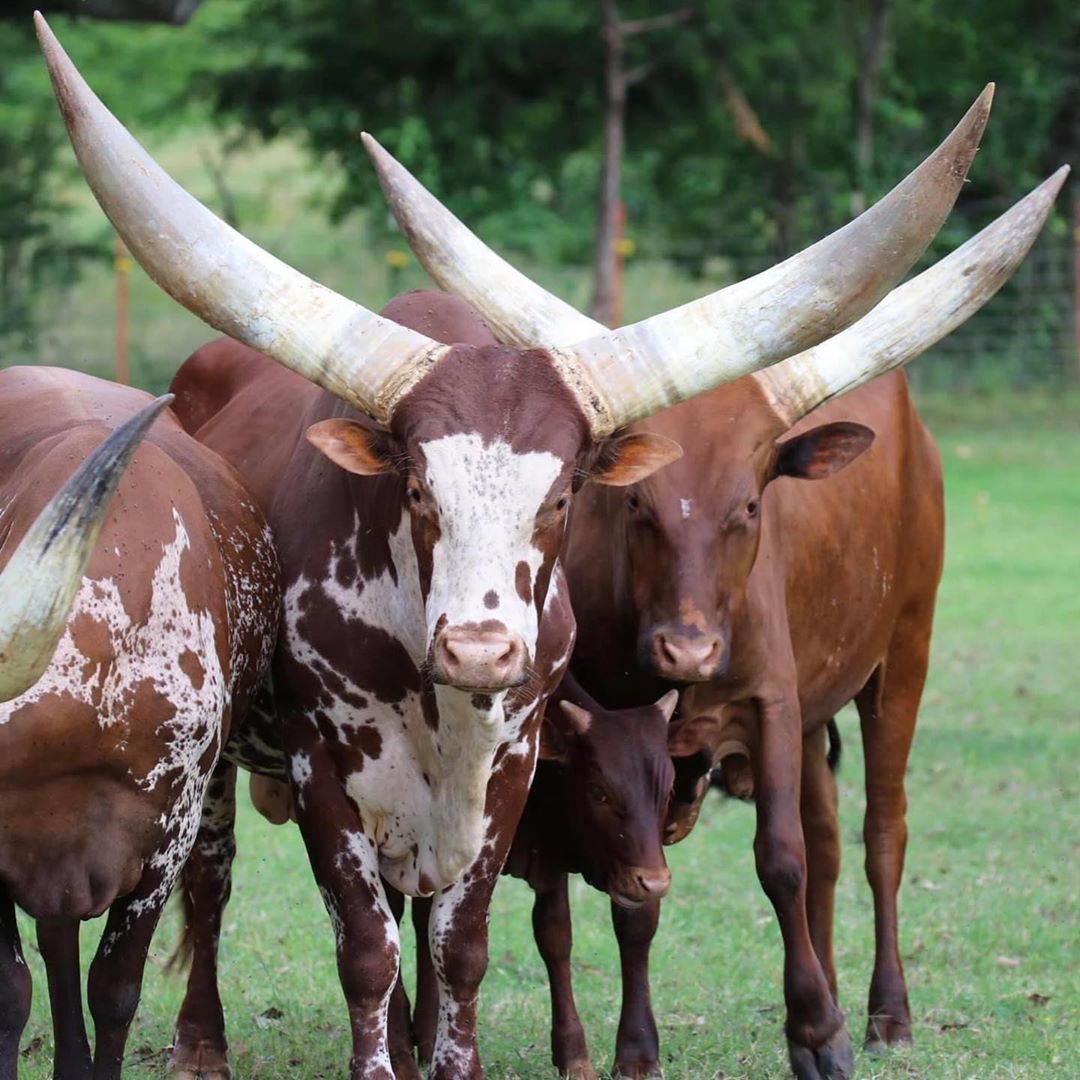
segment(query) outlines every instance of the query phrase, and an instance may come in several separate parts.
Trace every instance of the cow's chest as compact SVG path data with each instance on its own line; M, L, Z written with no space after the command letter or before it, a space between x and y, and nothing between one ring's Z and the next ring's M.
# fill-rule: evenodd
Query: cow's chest
M516 745L536 702L517 701L508 709L504 695L476 695L443 686L430 686L422 677L426 628L418 572L407 526L389 537L394 564L364 579L342 565L348 550L333 549L328 572L317 578L299 575L286 587L281 655L276 677L290 705L284 722L307 730L286 741L295 748L317 737L320 753L294 752L289 761L299 810L303 815L309 785L341 784L357 809L362 830L377 845L382 876L409 895L425 894L449 884L477 856L485 837L484 805L495 754L502 744Z

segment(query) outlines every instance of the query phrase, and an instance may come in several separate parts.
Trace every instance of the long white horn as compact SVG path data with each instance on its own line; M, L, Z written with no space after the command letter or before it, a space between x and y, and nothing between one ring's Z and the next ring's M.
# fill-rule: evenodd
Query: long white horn
M866 316L832 338L781 363L753 375L780 417L790 425L819 405L915 358L976 313L1001 287L1021 263L1041 229L1070 170L1065 165L1012 208L948 256L892 292Z
M233 230L171 180L89 89L39 13L34 20L64 121L85 177L102 207L137 260L162 289L211 326L263 352L381 422L388 420L397 402L446 351L446 347L376 315L294 270Z
M0 573L0 701L6 701L26 691L45 671L66 625L70 608L123 471L155 418L174 398L170 394L155 400L113 432L89 454L39 514Z
M374 166L387 202L419 262L439 287L462 298L482 314L500 341L527 348L567 345L606 331L606 327L581 313L526 277L477 237L371 136L365 132L361 138Z
M366 141L390 204L420 260L439 284L471 301L504 339L518 344L548 346L590 420L597 436L820 342L862 316L904 275L933 239L955 201L986 124L993 95L991 83L937 150L886 196L857 219L780 265L704 298L620 330L607 331L518 274L476 238L371 138Z

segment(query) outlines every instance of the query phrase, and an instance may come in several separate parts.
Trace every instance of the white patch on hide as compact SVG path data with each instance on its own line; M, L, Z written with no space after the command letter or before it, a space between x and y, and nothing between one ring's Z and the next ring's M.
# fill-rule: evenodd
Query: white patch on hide
M526 604L516 592L517 566L523 562L529 567L529 583L535 582L544 554L531 543L537 514L564 464L557 456L547 452L518 453L498 439L485 446L479 433L459 433L421 444L427 463L426 478L439 510L440 537L434 547L432 579L427 608L427 637L432 638L437 620L445 613L449 626L482 622L492 616L482 598L493 589L500 597L499 618L511 632L522 636L531 659L535 652L539 617L532 602Z

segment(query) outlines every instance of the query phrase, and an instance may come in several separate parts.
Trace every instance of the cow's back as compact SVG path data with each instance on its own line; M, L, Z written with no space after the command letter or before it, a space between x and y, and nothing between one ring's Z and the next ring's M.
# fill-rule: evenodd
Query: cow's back
M942 571L944 551L943 483L939 451L912 403L905 374L897 371L821 407L797 425L793 434L833 421L854 421L873 429L876 439L867 451L839 473L822 481L776 480L765 513L776 512L768 544L782 547L789 623L799 677L800 696L807 724L821 723L855 695L884 656L901 614L921 614L929 624Z

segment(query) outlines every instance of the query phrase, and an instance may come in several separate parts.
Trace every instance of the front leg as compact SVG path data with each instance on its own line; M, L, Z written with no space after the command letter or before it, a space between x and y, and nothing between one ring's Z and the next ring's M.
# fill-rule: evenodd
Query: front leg
M659 1060L659 1046L658 1033L651 1007L648 967L650 948L659 923L660 900L650 900L631 910L612 903L611 914L620 954L622 985L622 1004L617 1034L614 1074L632 1080L663 1075Z
M806 907L807 867L800 808L800 781L802 750L801 724L797 702L789 699L760 703L759 752L754 757L757 824L755 855L758 877L776 912L785 950L784 989L787 1016L786 1027L792 1069L798 1080L843 1080L851 1075L854 1057L842 1014L834 1002L826 975L811 942Z
M491 899L527 797L535 753L534 744L526 754L507 754L504 747L498 755L487 790L485 810L488 826L479 856L453 885L434 895L429 923L429 941L431 957L439 987L439 1014L429 1080L479 1080L483 1075L477 1044L476 1019L479 987L488 963L488 912Z
M301 751L305 756L305 773L295 779L294 794L298 820L314 875L336 935L338 972L348 1007L352 1037L351 1080L393 1080L394 1074L389 1051L387 1030L389 1005L398 974L399 954L398 925L386 897L379 871L378 852L374 840L365 833L354 805L346 796L327 748L312 731L301 748L290 746L291 760Z
M551 1042L553 1063L561 1076L577 1080L596 1080L596 1075L589 1058L584 1030L574 1001L570 960L572 944L572 933L567 874L560 874L552 890L536 892L532 916L534 938L548 973L552 1012Z

